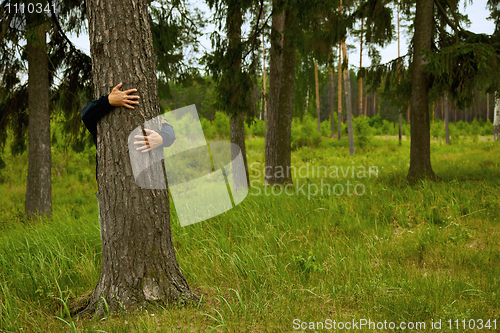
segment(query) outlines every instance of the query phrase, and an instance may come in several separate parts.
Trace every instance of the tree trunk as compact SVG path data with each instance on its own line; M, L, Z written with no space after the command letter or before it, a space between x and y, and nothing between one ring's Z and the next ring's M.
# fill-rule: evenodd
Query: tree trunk
M265 170L266 184L283 184L292 182L291 175L291 126L293 110L293 96L295 60L295 45L290 35L283 32L294 26L294 18L291 10L288 9L274 13L272 19L272 28L278 32L271 42L269 108L269 123L268 134L266 144L266 165ZM279 0L273 0L273 8L278 8Z
M352 103L351 92L350 77L349 69L347 67L344 71L344 80L346 99L346 105L347 125L348 129L349 151L350 155L355 155L354 138L353 132L352 113ZM347 65L348 61L345 41L342 41L342 49L343 53L344 61Z
M305 105L304 116L305 118L308 114L309 97L309 85L308 83L306 90L306 101L305 99L306 104Z
M29 28L27 32L27 44L26 48L28 64L28 91L29 95L28 100L29 115L28 136L29 139L28 168L25 208L25 212L26 216L31 217L35 215L40 215L51 216L51 148L50 125L49 92L49 75L45 24L40 24L35 27Z
M487 93L487 113L486 117L488 123L489 120L489 93Z
M398 59L400 56L400 26L399 7L399 3L397 3L397 13L398 39ZM399 145L403 144L402 143L402 109L399 113L398 117L399 129ZM400 71L400 67L398 67L398 84L400 81L400 77L401 73Z
M341 61L342 53L342 45L340 42L339 47L339 53L338 74L338 124L338 140L341 140L341 133L342 113L342 93L341 95L342 89L342 75L341 77L342 69L342 65Z
M316 101L317 116L318 128L318 132L321 133L321 129L320 112L319 90L318 75L317 62L318 61L314 60L315 80Z
M500 98L496 98L495 101L494 115L493 126L493 140L500 140Z
M359 96L358 115L362 115L363 105L363 81L362 77L359 77L358 84ZM363 42L363 28L364 18L362 18L361 21L361 26L360 45L360 70L362 67L362 62Z
M402 115L400 112L398 116L399 130L399 145L403 144L402 143Z
M97 123L98 186L100 214L102 229L102 269L98 284L90 296L89 303L82 313L94 313L101 317L105 306L104 300L112 313L120 309L129 310L140 308L146 302L183 302L199 298L190 289L178 265L171 234L168 190L141 189L135 183L129 155L128 136L138 126L160 114L157 92L157 82L147 0L109 0L105 2L98 0L86 0L87 7L94 93L95 97L108 94L117 83L123 82L123 90L137 88L141 103L132 110L122 107L116 108ZM154 172L164 171L160 164L159 170Z
M367 95L369 94L365 94L364 109L364 116L367 116Z
M331 106L332 110L331 119L331 137L332 139L335 135L335 130L334 113L335 115L334 108L334 96L335 92L334 83L333 70L332 66L330 66L329 71L330 76L331 92Z
M230 118L230 138L231 142L237 145L241 149L233 149L235 148L232 144L232 160L236 160L235 159L241 151L243 159L245 170L245 176L247 183L245 184L240 184L237 179L243 179L235 175L233 178L234 184L234 188L237 189L243 185L246 189L249 182L248 166L247 164L246 149L244 129L244 114L239 114L241 115L236 115ZM234 169L235 173L239 169Z
M263 54L263 85L264 105L264 123L265 133L267 133L267 111L268 107L267 106L267 93L266 91L267 87L266 83L267 83L266 75L266 71L265 46L264 34L262 34ZM262 20L264 19L263 17ZM266 134L265 137L266 139Z
M430 133L429 110L428 94L429 88L429 76L424 72L424 67L427 62L424 55L424 52L430 51L432 35L433 0L417 0L415 24L414 45L414 52L412 70L411 119L411 135L410 166L407 178L410 182L425 178L435 179L436 177L431 167L430 152Z
M449 139L449 112L448 103L447 92L445 92L444 97L443 107L444 109L444 116L445 130L445 134L446 144L448 145L450 144Z
M241 41L242 11L239 2L235 2L228 5L227 24L229 44L228 51L229 53L234 55L235 59L232 66L234 72L241 73L241 60L242 62ZM241 114L231 116L230 121L230 140L240 148L239 150L232 146L232 161L236 158L241 151L243 159L247 184L241 184L237 181L243 177L233 176L234 188L237 189L242 186L246 187L249 182L248 165L247 166L246 150L244 128L244 113L239 113ZM242 90L237 86L241 84L237 81L234 81L234 94L238 94ZM238 110L238 105L234 105L234 110Z

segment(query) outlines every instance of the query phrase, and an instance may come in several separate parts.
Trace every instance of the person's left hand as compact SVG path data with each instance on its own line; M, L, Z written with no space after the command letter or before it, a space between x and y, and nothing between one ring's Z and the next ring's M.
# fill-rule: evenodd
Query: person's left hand
M134 144L139 145L144 145L135 149L144 153L156 148L162 145L163 143L163 137L153 130L147 129L145 129L145 132L149 135L147 136L137 135L136 134L135 139L141 139L145 141L135 141Z

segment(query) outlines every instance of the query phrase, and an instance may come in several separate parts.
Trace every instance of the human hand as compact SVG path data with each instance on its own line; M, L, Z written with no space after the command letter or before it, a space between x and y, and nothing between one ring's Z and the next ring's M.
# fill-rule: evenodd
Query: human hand
M135 136L135 139L141 139L145 141L135 141L134 144L139 145L144 145L135 149L144 153L156 148L162 145L163 143L163 137L153 130L147 129L143 130L148 134L148 136L144 136L138 135Z
M111 105L117 107L121 106L126 107L130 109L135 109L131 104L137 105L139 104L138 99L140 98L139 96L131 95L130 94L137 91L137 89L131 89L124 91L120 90L123 84L121 83L114 87L112 91L108 96L108 100Z

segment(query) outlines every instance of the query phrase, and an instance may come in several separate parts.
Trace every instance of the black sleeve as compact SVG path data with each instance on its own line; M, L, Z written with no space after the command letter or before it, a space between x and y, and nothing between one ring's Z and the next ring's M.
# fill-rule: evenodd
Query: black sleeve
M97 124L100 119L111 111L114 107L110 105L108 99L108 95L102 96L97 100L95 100L88 104L82 109L81 118L89 132L92 134L94 141L96 144L97 130Z
M163 143L160 147L164 148L165 147L170 147L174 142L176 140L175 133L172 126L165 122L163 123L162 124L162 128L160 132L159 131L159 135L161 135L163 139Z

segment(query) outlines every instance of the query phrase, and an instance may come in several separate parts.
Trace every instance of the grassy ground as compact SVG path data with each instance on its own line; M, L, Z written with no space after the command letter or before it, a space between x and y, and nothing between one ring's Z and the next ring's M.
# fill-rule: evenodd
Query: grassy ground
M98 320L70 319L65 307L73 298L93 289L98 280L101 262L101 249L97 213L94 153L70 154L53 151L53 220L26 222L23 217L27 155L6 158L7 166L0 174L0 331L11 332L203 332L207 331L258 332L322 331L318 323L330 319L338 322L370 320L374 322L426 322L415 331L431 331L431 323L441 320L443 332L465 331L461 325L483 325L482 331L494 331L493 319L500 330L500 198L500 143L462 141L451 146L432 142L432 165L442 181L408 186L405 180L409 161L409 140L399 147L396 140L372 139L368 147L357 150L357 155L349 157L347 142L323 138L320 149L302 149L293 153L292 160L297 175L294 188L280 195L262 186L264 148L262 139L250 139L247 145L252 185L244 202L221 216L183 228L179 227L173 210L173 237L180 265L191 287L202 295L202 302L196 306L151 307L143 312ZM337 192L328 196L326 183ZM450 318L454 329L449 329Z

